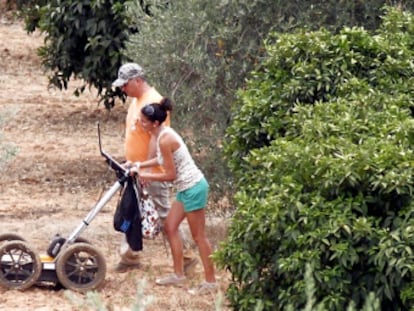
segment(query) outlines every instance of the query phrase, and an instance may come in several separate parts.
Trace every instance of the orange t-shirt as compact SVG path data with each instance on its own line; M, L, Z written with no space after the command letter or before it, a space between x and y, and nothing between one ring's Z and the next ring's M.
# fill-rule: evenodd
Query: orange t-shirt
M153 88L151 88L139 98L134 98L130 104L126 118L125 147L125 154L126 160L133 162L144 161L148 159L149 146L151 134L143 130L140 124L139 120L141 108L146 105L151 103L160 102L163 97ZM170 118L168 113L167 118L163 124L169 126L170 124ZM152 170L160 172L162 171L162 167L156 167ZM156 150L154 146L153 150Z

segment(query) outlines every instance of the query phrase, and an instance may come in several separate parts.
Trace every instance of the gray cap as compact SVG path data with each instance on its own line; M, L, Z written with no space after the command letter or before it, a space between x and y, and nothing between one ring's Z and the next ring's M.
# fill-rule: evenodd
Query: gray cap
M116 87L120 87L124 85L130 80L134 78L143 77L144 75L144 71L141 66L135 63L126 63L120 67L118 73L118 78L111 84Z

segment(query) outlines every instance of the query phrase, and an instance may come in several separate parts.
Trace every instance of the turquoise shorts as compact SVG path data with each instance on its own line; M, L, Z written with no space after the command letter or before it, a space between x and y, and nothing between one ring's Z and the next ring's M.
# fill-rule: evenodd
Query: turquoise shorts
M197 210L204 208L207 204L208 194L209 190L209 186L207 180L203 177L197 184L190 188L180 192L177 192L176 196L176 200L184 205L184 211L189 212Z

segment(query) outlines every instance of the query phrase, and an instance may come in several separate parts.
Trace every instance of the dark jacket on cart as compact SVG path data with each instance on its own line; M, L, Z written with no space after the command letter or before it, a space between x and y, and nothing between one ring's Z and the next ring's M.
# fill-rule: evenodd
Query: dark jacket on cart
M139 191L134 177L128 177L121 194L121 198L117 206L114 216L114 230L125 233L128 244L133 251L139 251L143 249L142 233L141 226L141 217L138 203Z

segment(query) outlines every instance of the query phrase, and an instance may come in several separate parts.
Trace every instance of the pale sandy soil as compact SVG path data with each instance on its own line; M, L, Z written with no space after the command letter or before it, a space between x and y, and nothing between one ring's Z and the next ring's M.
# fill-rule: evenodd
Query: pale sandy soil
M115 176L106 166L98 150L96 123L101 122L104 148L118 159L122 158L123 123L126 107L119 104L110 114L98 102L94 93L87 93L78 98L72 94L74 82L69 91L48 90L46 75L42 72L36 50L42 43L41 34L26 35L20 23L11 23L0 18L0 115L7 115L6 122L0 125L1 141L13 145L18 151L17 156L0 169L0 233L13 232L22 235L39 254L44 254L50 240L56 232L67 236L82 220L98 200L101 193L115 182ZM228 281L228 275L218 270L222 291L218 294L195 298L187 293L185 289L197 283L202 277L201 266L185 288L159 287L153 284L156 277L171 271L171 259L167 255L161 237L154 241L146 241L142 255L143 268L126 274L116 274L111 270L116 262L120 235L112 229L112 217L117 199L115 196L100 212L83 235L103 252L108 268L104 284L99 294L109 310L130 310L136 296L137 286L141 280L145 280L144 296L151 296L155 299L146 310L216 310L216 302L221 297ZM24 291L12 291L0 287L0 310L60 310L89 310L76 304L73 300L85 301L86 296L72 291L72 299L67 298L67 290L58 290L42 286L34 286ZM225 230L216 218L209 220L209 231L216 234ZM217 238L213 238L213 244L217 246ZM220 310L229 310L223 305Z

